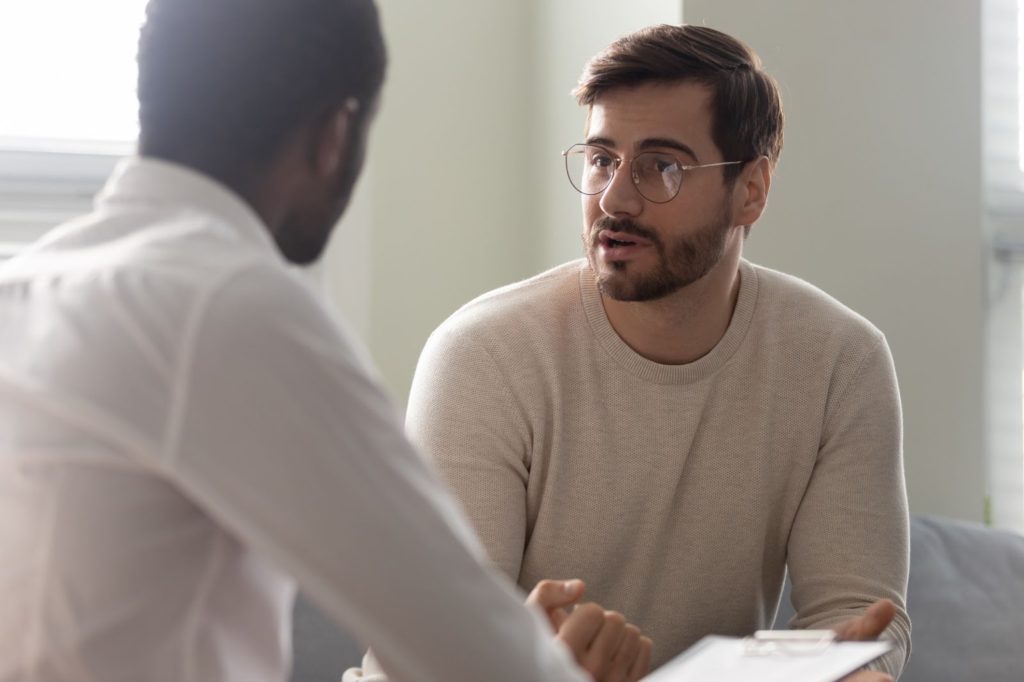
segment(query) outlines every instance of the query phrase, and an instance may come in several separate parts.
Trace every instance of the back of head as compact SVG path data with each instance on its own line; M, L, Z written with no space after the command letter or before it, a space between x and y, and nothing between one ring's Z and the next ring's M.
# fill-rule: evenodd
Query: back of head
M589 61L575 92L580 105L591 105L604 93L614 89L653 83L695 82L708 86L711 91L712 136L724 159L746 161L765 155L774 166L780 156L783 139L783 115L781 98L776 82L762 68L760 59L749 47L729 35L707 27L658 25L623 36ZM743 167L731 166L725 169L726 180L736 178Z
M365 111L382 86L386 64L386 54L376 8L372 0L150 0L139 46L140 153L189 165L228 182L270 162L291 134L351 97L361 102Z

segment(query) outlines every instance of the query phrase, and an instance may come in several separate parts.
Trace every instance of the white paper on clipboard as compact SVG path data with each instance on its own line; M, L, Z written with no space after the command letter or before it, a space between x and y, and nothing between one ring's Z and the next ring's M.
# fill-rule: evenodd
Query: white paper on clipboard
M646 682L836 682L889 651L893 645L886 641L852 642L834 642L810 652L781 649L769 654L750 655L749 639L715 636L708 636L642 680Z

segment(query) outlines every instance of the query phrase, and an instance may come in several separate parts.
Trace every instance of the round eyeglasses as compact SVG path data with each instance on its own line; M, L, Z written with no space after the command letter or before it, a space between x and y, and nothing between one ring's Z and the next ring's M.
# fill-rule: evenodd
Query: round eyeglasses
M742 160L695 165L684 165L672 154L656 151L646 151L635 155L629 162L631 178L641 196L653 203L667 203L676 197L680 189L685 171L703 168L741 164ZM588 144L575 144L562 153L565 159L566 171L570 182L577 191L585 195L600 195L610 184L618 168L623 164L624 160L602 147Z

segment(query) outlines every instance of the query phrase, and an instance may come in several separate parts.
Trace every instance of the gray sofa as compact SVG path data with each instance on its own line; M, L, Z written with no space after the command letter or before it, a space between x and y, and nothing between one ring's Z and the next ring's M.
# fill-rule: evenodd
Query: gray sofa
M911 523L911 566L907 605L913 622L913 653L900 682L963 682L977 680L988 682L1024 682L1024 536L963 522L917 516ZM338 629L301 596L296 605L294 624L295 660L292 682L337 682L345 668L360 663L361 647ZM786 592L776 622L783 628L793 612Z

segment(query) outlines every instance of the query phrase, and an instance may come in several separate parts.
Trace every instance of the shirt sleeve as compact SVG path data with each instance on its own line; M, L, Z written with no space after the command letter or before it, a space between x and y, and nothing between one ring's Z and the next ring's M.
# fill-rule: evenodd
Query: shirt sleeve
M474 335L446 325L432 335L421 354L412 386L406 416L406 428L411 439L436 465L466 511L492 562L510 579L517 580L520 573L527 536L527 491L531 437L527 422L499 369L489 354L474 341Z
M164 468L193 500L240 541L293 575L302 588L347 630L372 647L394 682L566 680L582 682L585 678L537 614L525 608L513 587L481 566L482 551L461 511L405 437L395 410L354 349L309 289L286 272L254 267L231 278L210 295L189 327L164 448Z
M884 635L894 642L894 649L872 666L897 677L910 654L910 623L905 604L909 565L909 520L902 459L902 430L900 400L894 368L887 344L880 337L847 377L838 377L825 417L824 434L813 472L793 525L788 546L788 564L791 575L793 604L797 614L791 624L795 628L828 628L861 613L878 598L889 598L896 606L896 617Z

